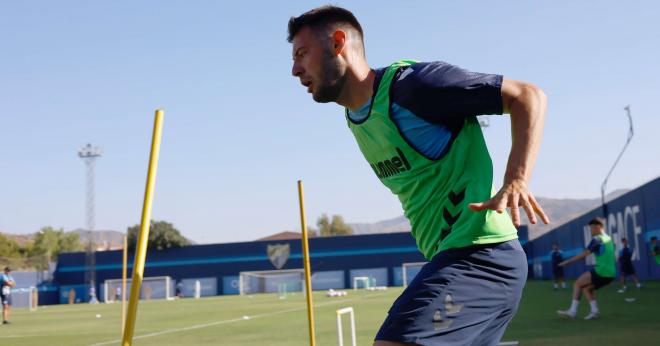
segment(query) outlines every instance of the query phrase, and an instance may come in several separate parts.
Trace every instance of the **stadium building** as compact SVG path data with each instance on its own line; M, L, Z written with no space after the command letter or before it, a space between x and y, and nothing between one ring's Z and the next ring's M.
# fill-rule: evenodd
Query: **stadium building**
M295 291L302 289L302 253L300 239L274 239L250 242L200 245L158 251L150 250L147 256L144 278L154 278L145 281L149 296L154 299L172 296L178 286L184 296L192 296L195 292L202 296L265 292L277 292L283 289ZM312 287L317 290L350 288L361 283L357 279L368 278L369 284L380 286L401 286L415 275L419 266L406 267L404 263L417 263L425 261L410 234L406 232L382 234L310 238L312 277ZM620 250L620 239L625 236L634 252L633 261L640 279L660 279L660 267L650 255L649 248L651 236L660 236L660 177L609 202L608 201L607 232L613 237L616 247ZM527 240L527 227L520 228L520 239L527 254L530 267L530 278L551 279L550 251L554 242L558 243L565 256L571 256L582 251L591 238L586 224L589 219L603 214L600 206L531 241ZM52 283L39 286L39 304L52 304L87 301L89 294L85 287L85 252L60 254ZM122 250L96 252L97 290L100 300L113 299L122 271ZM587 261L566 268L566 278L573 278L594 264L591 257ZM133 254L129 252L129 274L132 268Z

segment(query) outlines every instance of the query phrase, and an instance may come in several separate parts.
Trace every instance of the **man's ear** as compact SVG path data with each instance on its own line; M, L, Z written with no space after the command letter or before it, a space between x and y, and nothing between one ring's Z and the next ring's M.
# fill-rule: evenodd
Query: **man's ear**
M334 52L337 55L341 54L344 49L346 45L346 32L345 32L341 30L336 30L332 35L333 46Z

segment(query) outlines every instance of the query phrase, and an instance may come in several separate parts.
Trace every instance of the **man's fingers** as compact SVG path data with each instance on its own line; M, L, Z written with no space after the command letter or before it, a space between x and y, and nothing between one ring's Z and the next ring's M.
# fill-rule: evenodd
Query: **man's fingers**
M534 196L530 194L529 196L529 200L535 212L540 216L542 221L546 224L550 224L550 220L534 197Z
M476 211L481 211L487 209L486 204L485 202L480 202L478 203L470 203L468 206L471 210Z
M537 219L534 211L532 206L529 201L530 200L525 199L521 199L520 203L524 209L529 220L530 220L531 224L535 224L537 223Z
M499 200L498 199L493 209L494 210L501 214L502 213L506 210L507 207L508 197L505 193Z
M515 227L518 228L520 225L520 216L518 204L518 200L519 196L517 194L513 194L510 199L508 205L510 209L511 215L512 220Z
M482 202L475 203L471 203L467 206L473 211L494 210L498 212L498 213L502 213L506 206L506 202L498 198L500 198L497 194L496 196L486 201Z

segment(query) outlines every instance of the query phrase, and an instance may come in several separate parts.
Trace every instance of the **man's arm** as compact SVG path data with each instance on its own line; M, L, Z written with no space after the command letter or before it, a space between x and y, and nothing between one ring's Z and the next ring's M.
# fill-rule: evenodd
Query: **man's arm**
M469 204L470 208L475 211L488 210L495 210L499 213L503 213L506 208L510 208L512 221L517 228L520 224L519 206L523 208L532 224L537 224L536 213L546 225L550 223L549 219L527 187L540 145L547 104L546 96L541 89L531 84L504 78L502 84L501 92L503 105L505 113L510 113L512 133L512 146L505 173L503 186L495 196L485 202Z
M559 262L559 266L565 266L567 265L583 259L587 257L591 252L590 250L586 249L581 253L567 260L563 261L560 264Z

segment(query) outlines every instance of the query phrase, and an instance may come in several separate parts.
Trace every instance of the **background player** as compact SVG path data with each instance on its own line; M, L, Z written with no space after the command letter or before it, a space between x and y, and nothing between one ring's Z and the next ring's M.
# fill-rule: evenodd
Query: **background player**
M8 267L4 267L4 273L0 277L0 300L2 301L3 313L3 324L10 324L9 319L11 306L12 302L11 295L11 288L15 286L16 284L11 274L11 269Z
M624 293L627 289L626 282L626 277L630 277L635 283L637 288L640 289L641 288L641 284L636 275L636 272L632 262L632 258L633 252L628 246L628 242L626 238L622 238L621 241L623 248L620 250L618 259L620 267L620 279L622 288L617 291L620 293Z
M592 238L586 249L582 253L560 263L560 266L564 266L586 258L590 254L595 254L596 264L595 268L582 274L575 282L573 286L573 298L569 309L556 311L560 317L575 318L580 299L582 292L586 296L590 303L591 311L584 319L589 320L600 318L600 312L595 297L594 291L608 284L614 280L616 275L616 266L613 242L609 236L604 232L604 221L600 218L594 218L588 224L591 232Z
M651 237L650 251L650 255L654 257L657 264L660 265L660 247L658 244L658 240L656 236L652 236L654 237Z
M559 248L557 243L553 243L551 255L551 260L554 280L553 289L558 289L558 285L561 284L561 288L564 289L566 288L566 283L565 283L563 267L558 265L564 260L562 251Z

